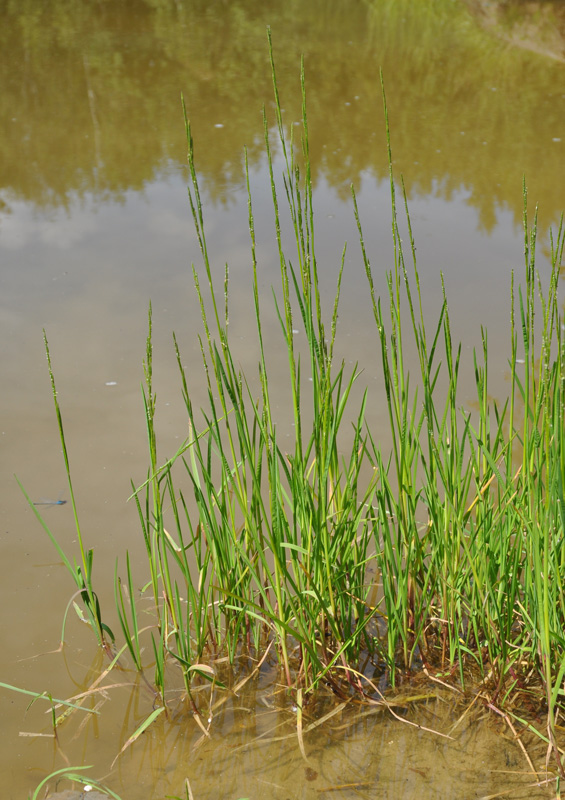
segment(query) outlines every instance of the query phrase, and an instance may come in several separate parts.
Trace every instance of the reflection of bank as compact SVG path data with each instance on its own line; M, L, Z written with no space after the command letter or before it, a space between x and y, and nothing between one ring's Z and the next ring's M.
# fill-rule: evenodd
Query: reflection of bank
M124 0L109 13L105 6L55 0L45 9L23 3L10 6L0 33L0 119L6 120L0 143L0 187L9 205L22 199L41 209L68 208L73 197L91 194L98 200L123 200L129 190L142 192L172 164L184 163L186 148L179 96L183 93L197 146L197 166L207 202L226 206L244 183L243 146L252 168L261 163L262 143L261 108L265 103L270 121L272 99L264 28L271 26L285 120L289 125L301 119L298 73L301 52L305 54L313 181L316 187L322 179L344 197L368 174L387 179L386 152L378 72L382 68L389 99L396 172L404 174L409 200L429 194L446 199L464 186L479 212L483 230L492 231L500 208L511 208L517 226L521 224L520 180L525 173L532 196L544 211L543 223L559 220L563 198L554 184L562 159L554 141L565 128L564 104L552 101L554 89L562 83L561 66L505 46L473 24L465 5L447 0L391 0L351 4L348 0L271 3L268 10L257 0L218 5L193 2L156 8L146 0ZM475 13L487 4L468 0ZM542 136L537 120L544 119Z
M529 2L525 4L516 0L463 0L471 11L479 20L481 25L497 36L510 44L560 61L565 63L565 7L560 0L546 0L542 2Z

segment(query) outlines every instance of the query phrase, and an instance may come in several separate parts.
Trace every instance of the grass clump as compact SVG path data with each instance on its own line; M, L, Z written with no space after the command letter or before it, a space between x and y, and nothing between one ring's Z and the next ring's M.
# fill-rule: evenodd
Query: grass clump
M247 174L252 281L259 352L258 391L236 365L228 334L228 271L218 287L210 262L190 124L186 121L190 173L189 198L203 262L203 274L192 267L204 328L200 344L209 402L204 409L194 409L176 338L175 344L187 420L187 439L165 464L159 461L155 428L156 401L152 377L151 312L146 350L144 399L150 461L147 481L133 491L150 568L146 591L152 594L155 616L151 634L155 688L165 704L168 664L178 664L189 698L196 680L219 684L212 660L219 652L233 658L243 650L260 659L269 648L277 654L286 685L304 697L326 682L341 697L354 691L371 698L376 690L366 665L385 671L390 682L419 666L466 681L471 672L492 708L516 709L528 691L544 703L548 721L548 736L562 770L555 734L565 673L564 502L565 474L562 325L556 296L565 236L562 223L551 245L552 272L546 290L535 272L536 225L524 212L525 286L511 289L510 387L508 400L501 408L489 399L488 338L482 331L482 351L474 360L478 412L464 411L457 400L462 348L453 344L445 287L438 321L429 329L423 310L409 214L403 194L410 246L406 254L401 243L395 179L390 170L395 265L387 275L388 297L377 298L354 193L353 204L375 319L393 447L385 454L366 424L368 392L353 406L353 390L360 376L334 357L345 249L329 318L322 306L316 253L304 80L301 150L285 134L272 57L278 139L285 165L283 185L297 250L292 260L283 247L281 217L267 118L264 124L280 270L280 288L275 298L283 345L287 348L294 440L283 448L272 401L262 325L252 198ZM116 571L116 605L124 639L137 670L144 671L136 590L127 557L125 588ZM81 542L82 567L67 565L76 580L91 623L103 642L108 640L90 580L92 562ZM411 383L405 353L408 338L416 347L419 375ZM296 318L307 335L306 357L295 346Z
M314 246L312 187L309 174L307 129L305 111L303 150L306 174L303 182L292 144L286 143L280 107L277 101L277 124L286 165L285 185L297 247L296 265L284 254L268 127L265 117L265 140L269 160L281 276L281 297L277 305L284 345L287 349L295 436L293 448L281 448L272 407L261 321L252 201L248 194L255 308L260 351L258 399L234 363L228 335L227 276L221 290L226 304L220 304L209 261L190 125L187 121L191 183L189 195L211 297L205 299L196 269L193 274L205 331L201 344L209 401L200 424L193 409L178 347L177 352L190 435L180 451L160 470L156 459L153 421L154 401L151 386L151 337L147 344L145 404L151 452L150 504L146 502L142 519L158 615L166 619L176 646L174 656L183 666L188 691L191 667L209 645L227 649L232 659L242 642L258 651L272 635L289 686L297 681L311 689L322 677L333 682L332 667L354 662L373 640L366 632L369 552L373 537L371 516L372 482L362 489L359 478L367 457L367 435L364 429L365 398L355 416L350 454L342 460L338 444L356 374L332 363L343 261L328 336L324 327ZM304 369L294 343L295 313L307 335L309 362ZM308 373L311 396L311 425L304 425L304 370ZM182 464L194 501L187 501L173 470ZM166 532L164 507L172 508L172 528Z

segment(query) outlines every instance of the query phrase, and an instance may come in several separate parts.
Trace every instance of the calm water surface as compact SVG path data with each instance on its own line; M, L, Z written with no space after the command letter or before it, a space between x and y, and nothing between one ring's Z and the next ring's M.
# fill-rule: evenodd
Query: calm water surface
M379 72L382 68L387 93L395 174L403 174L412 217L425 307L432 322L440 304L440 271L445 275L455 338L462 341L465 365L480 342L480 325L488 327L493 396L504 398L508 335L510 273L523 273L522 180L526 176L531 212L539 204L538 266L543 280L548 275L548 228L557 224L565 204L565 66L559 58L559 26L544 3L543 29L522 15L518 33L504 17L485 16L482 3L337 0L253 2L143 2L95 3L1 3L0 48L0 331L2 338L0 592L2 627L0 681L64 697L88 687L105 664L95 658L93 638L69 617L66 653L42 655L58 648L63 614L73 588L12 477L16 472L33 499L68 497L42 342L44 327L51 346L84 536L95 549L97 587L111 616L114 561L128 549L143 564L135 509L127 502L131 480L142 482L147 466L141 383L149 301L153 304L161 460L175 451L187 432L170 333L176 330L197 405L204 396L198 340L199 314L189 266L199 258L186 193L185 143L180 97L183 93L193 129L211 255L219 277L229 262L232 343L243 369L254 375L257 356L252 307L243 148L248 147L265 325L283 426L285 421L286 352L281 350L269 289L279 278L264 152L261 107L274 122L265 28L272 29L285 123L300 134L299 68L304 52L315 197L317 254L328 312L345 241L348 245L338 339L341 356L360 364L374 398L369 417L374 430L387 439L373 327L350 198L350 184L355 186L378 291L385 291L385 272L392 267L388 170ZM233 697L214 718L207 740L181 705L173 725L157 724L109 770L116 753L151 709L152 698L128 687L134 676L121 675L99 718L79 733L79 719L61 730L61 743L18 736L20 731L49 733L48 719L19 694L0 693L2 797L24 798L51 769L87 763L127 800L181 794L188 775L196 797L323 797L376 796L431 798L486 795L521 779L505 774L525 768L515 747L500 738L496 722L474 719L449 743L378 714L357 721L350 706L305 737L309 764L301 760L293 715L269 670L236 701ZM70 553L75 539L70 503L46 509L45 518ZM440 696L426 703L425 724L447 731L459 712ZM285 740L252 744L258 736L280 724ZM468 371L461 400L472 406L472 374ZM310 712L323 717L330 705Z

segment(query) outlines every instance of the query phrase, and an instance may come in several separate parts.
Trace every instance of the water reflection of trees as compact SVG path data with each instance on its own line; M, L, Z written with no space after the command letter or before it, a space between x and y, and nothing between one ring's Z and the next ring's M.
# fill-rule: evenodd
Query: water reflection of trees
M263 152L260 106L271 97L265 30L271 24L286 120L292 122L301 118L297 76L300 52L305 54L314 181L323 173L327 182L343 193L367 171L384 180L387 174L379 72L381 66L386 80L397 169L405 174L408 193L449 195L465 187L485 229L493 226L497 208L506 207L521 220L520 175L526 174L532 192L550 218L558 217L563 201L557 175L560 151L551 143L565 127L562 65L504 45L478 27L464 5L449 1L367 0L288 0L268 5L257 0L194 0L186 4L157 0L125 0L87 4L79 0L55 0L48 4L20 0L3 4L0 111L0 182L6 203L17 197L44 207L66 204L76 194L118 198L131 189L139 191L171 162L183 161L185 149L179 97L184 92L197 144L198 166L210 199L227 203L232 188L243 184L243 145L247 146L251 165L257 164Z

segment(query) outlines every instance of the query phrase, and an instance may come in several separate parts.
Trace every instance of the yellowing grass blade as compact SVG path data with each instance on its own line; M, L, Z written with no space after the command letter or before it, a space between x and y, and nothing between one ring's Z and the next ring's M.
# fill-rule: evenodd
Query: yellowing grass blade
M126 742L117 755L112 763L111 768L112 769L117 760L131 744L133 744L139 737L166 708L164 706L153 711L141 724Z
M303 714L302 716L303 704L302 690L301 688L297 690L296 704L297 710L297 733L299 748L304 761L311 767L310 763L306 755L303 738Z

